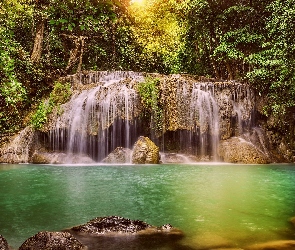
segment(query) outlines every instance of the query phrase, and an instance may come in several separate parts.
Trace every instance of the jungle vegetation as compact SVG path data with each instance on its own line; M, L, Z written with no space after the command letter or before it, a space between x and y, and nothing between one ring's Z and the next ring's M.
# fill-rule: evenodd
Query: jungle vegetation
M250 83L260 96L269 100L264 108L264 115L276 117L275 126L284 131L291 125L283 122L287 116L294 115L295 95L295 0L136 0L1 0L0 5L0 134L12 133L23 127L28 121L29 115L27 111L37 106L54 88L59 77L84 70L127 70L164 73L184 73L230 80L237 80Z

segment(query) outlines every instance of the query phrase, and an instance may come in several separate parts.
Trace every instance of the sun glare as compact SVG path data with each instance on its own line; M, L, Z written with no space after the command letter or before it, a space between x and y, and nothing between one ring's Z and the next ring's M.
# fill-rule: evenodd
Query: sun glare
M131 0L131 4L135 4L142 5L144 4L145 0Z

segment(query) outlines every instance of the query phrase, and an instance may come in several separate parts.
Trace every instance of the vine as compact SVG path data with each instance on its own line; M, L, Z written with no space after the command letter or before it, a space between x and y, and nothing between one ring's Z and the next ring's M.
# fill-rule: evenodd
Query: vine
M60 113L60 105L66 103L70 98L72 94L71 87L70 83L63 84L59 82L56 82L53 90L50 94L49 99L45 100L42 101L39 105L35 113L32 117L31 119L31 123L35 129L42 129L43 125L47 122L48 118L49 115L53 112L54 108L57 108L59 113Z
M144 82L138 85L137 89L141 99L141 102L143 106L145 115L151 117L151 127L155 130L156 134L160 134L163 129L162 124L163 126L163 109L162 105L160 101L160 91L159 87L160 79L156 78L147 77Z

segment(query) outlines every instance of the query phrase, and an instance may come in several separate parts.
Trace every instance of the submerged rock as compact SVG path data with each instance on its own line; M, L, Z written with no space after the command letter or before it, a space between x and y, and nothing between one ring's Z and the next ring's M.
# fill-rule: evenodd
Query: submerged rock
M19 249L20 250L87 250L88 248L81 243L73 236L70 233L66 232L48 232L44 231L46 232L40 232L33 236L29 238L23 243Z
M205 233L201 233L192 237L191 237L182 244L187 247L189 249L196 249L225 250L225 249L230 250L238 250L235 246L234 242L217 234L207 232ZM238 249L241 250L243 249Z
M102 162L105 163L109 163L113 164L120 163L129 163L131 159L132 150L128 149L129 148L118 147L108 155Z
M264 243L258 244L253 245L246 248L248 250L294 250L295 248L295 241L293 240L279 240L277 241L272 241Z
M137 164L157 164L160 162L159 147L156 146L148 137L140 136L136 142L133 149L132 158L132 163Z
M252 143L242 138L238 137L232 137L231 139L225 140L221 142L220 143L218 150L219 156L226 162L232 163L253 164L265 164L270 163L270 161L269 157Z
M5 238L1 235L0 236L0 250L9 250L8 244Z
M290 220L290 221L295 227L295 217L292 217Z

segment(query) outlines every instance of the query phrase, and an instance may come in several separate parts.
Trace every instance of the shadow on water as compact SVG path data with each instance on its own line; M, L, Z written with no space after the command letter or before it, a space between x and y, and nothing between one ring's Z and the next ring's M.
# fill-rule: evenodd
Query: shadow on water
M87 246L89 250L105 250L109 249L132 250L138 250L136 249L147 250L163 249L172 250L188 250L193 249L188 246L185 246L181 244L180 240L183 236L175 235L165 235L161 234L147 235L137 235L105 236L100 236L90 237L74 234L75 237L83 244Z

